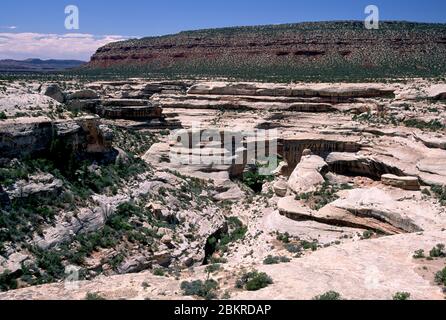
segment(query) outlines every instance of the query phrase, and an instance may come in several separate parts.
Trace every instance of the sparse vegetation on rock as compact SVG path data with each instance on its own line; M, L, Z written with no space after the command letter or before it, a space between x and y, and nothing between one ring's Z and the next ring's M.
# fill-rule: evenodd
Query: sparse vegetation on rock
M211 300L217 298L218 282L212 279L209 279L204 281L200 280L190 281L191 282L185 281L181 283L181 288L183 291L184 295L189 296L196 296L204 298L207 300Z
M283 256L275 256L269 255L264 259L263 264L267 265L283 263L286 263L292 261L288 258Z
M329 291L325 293L314 297L313 300L342 300L341 294L335 291Z
M349 184L336 185L332 185L326 180L322 185L317 191L299 194L295 198L296 200L300 200L308 204L312 209L317 210L321 209L326 205L338 199L337 193L341 190L348 190L353 188Z

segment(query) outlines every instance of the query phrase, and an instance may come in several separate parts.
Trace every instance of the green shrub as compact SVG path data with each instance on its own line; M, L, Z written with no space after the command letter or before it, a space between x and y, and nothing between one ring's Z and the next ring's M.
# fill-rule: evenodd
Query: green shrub
M0 275L0 291L5 291L17 289L17 281L15 277L14 277L8 269L1 274Z
M276 239L284 243L289 243L290 241L290 236L288 232L287 232L283 234L282 233L278 233Z
M446 267L440 271L437 272L435 276L435 282L440 285L446 286Z
M34 252L36 254L37 262L37 266L42 269L46 271L49 276L55 279L63 278L65 272L65 268L62 263L62 259L61 255L57 252L52 250L39 250Z
M417 128L423 130L437 131L445 129L445 125L443 125L442 121L438 119L430 120L432 121L427 122L417 119L409 119L404 122L405 126L410 127Z
M153 274L156 276L165 276L165 271L161 268L157 268L153 270Z
M1 111L0 114L0 120L6 120L7 118L7 114L6 116L5 112Z
M259 173L259 169L263 166L256 164L255 168L251 171L246 172L244 173L242 178L242 182L256 193L260 193L264 184L273 180L275 178L271 175L263 175Z
M189 282L185 281L181 283L181 289L183 290L183 294L187 296L198 296L210 300L217 298L216 290L218 289L218 284L214 279L210 279L205 281L197 280Z
M107 300L98 293L87 293L85 299L86 300L92 300L94 301Z
M316 240L311 242L305 241L301 241L302 248L305 250L307 250L311 249L312 251L316 251L318 248L318 243Z
M289 258L282 256L275 256L269 255L264 259L263 264L267 265L283 263L287 263L291 261Z
M373 231L369 230L367 230L363 232L362 238L365 239L370 239L373 235L374 234Z
M210 252L220 251L225 252L227 249L227 245L233 242L235 242L244 238L246 233L249 229L236 217L228 217L227 220L228 231L220 235L218 239L214 237L210 237L207 242L207 244L210 248ZM208 260L211 257L207 257Z
M438 244L430 251L429 256L433 258L444 257L446 256L445 247L445 245L443 244Z
M210 259L210 263L215 264L222 264L227 263L227 259L226 258L218 257L211 257Z
M437 186L433 186L431 189L432 191L438 199L440 203L442 206L446 206L446 187Z
M413 257L415 259L420 259L425 258L424 250L422 249L418 249L420 250L415 251Z
M302 251L302 247L298 245L289 243L286 243L288 244L284 244L286 245L284 246L287 251L291 253L300 253Z
M205 272L208 274L212 274L216 272L221 270L221 265L217 263L213 263L215 264L208 265L205 269Z
M411 295L410 293L406 292L398 292L393 295L393 300L409 300Z
M313 300L342 300L341 295L337 292L333 291L329 291L321 295L319 295L313 298Z
M274 283L273 282L272 278L270 277L265 273L261 273L255 270L250 272L249 272L242 275L240 279L237 280L236 285L237 288L244 289L250 291L256 291L266 287L270 284Z
M350 185L346 184L336 185L332 185L326 180L316 191L307 193L299 194L295 196L295 200L300 200L305 202L309 202L310 207L314 210L319 210L328 204L333 202L338 199L337 193L341 190L353 189Z

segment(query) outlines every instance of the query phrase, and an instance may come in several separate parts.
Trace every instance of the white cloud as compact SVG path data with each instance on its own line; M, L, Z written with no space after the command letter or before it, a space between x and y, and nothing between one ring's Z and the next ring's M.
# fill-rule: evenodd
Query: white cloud
M56 34L22 33L0 33L0 59L25 59L30 58L53 59L71 59L88 60L95 51L100 47L108 43L128 39L129 37L114 35L97 36L90 34L81 34L73 33L60 35Z
M1 26L0 29L6 29L13 30L17 29L17 26Z

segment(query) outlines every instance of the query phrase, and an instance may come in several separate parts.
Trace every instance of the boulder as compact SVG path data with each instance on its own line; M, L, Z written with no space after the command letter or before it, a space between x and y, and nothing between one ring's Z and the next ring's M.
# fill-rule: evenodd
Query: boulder
M288 189L288 185L286 181L280 180L276 182L273 187L274 189L275 194L279 197L285 197L287 193Z
M308 155L302 157L301 162L297 166L291 175L288 181L288 185L290 189L294 192L299 194L314 191L320 185L324 184L324 179L323 175L327 172L328 166L326 162L320 157L315 155Z
M236 201L244 198L245 196L244 192L240 189L238 185L234 184L227 190L217 194L212 197L217 201Z
M68 97L69 100L75 100L94 99L98 99L99 96L98 95L94 90L88 89L84 89L82 90L76 91L70 94Z
M151 264L150 260L146 257L141 255L137 255L127 258L117 269L118 273L121 274L134 273L142 271L148 268Z
M414 177L406 176L402 177L391 174L385 174L381 176L381 180L383 184L399 188L406 190L420 190L420 185L418 177Z
M43 88L41 92L46 96L47 96L55 100L60 103L63 103L65 100L65 95L58 85L54 84L51 84Z

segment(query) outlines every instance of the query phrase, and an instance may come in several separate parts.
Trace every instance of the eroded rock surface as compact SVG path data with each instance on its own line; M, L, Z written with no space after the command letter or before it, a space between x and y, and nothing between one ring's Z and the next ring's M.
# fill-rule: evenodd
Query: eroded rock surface
M51 84L2 82L6 89L0 91L0 111L5 113L0 123L0 209L6 228L1 227L0 272L11 271L20 289L0 294L0 299L85 299L87 294L96 292L109 299L164 299L183 298L179 283L209 277L203 265L220 261L222 269L210 275L219 282L218 297L227 291L233 299L310 299L329 290L336 290L346 299L390 299L398 291L407 291L416 299L442 299L441 287L434 283L434 274L442 268L443 258L428 261L412 259L414 252L422 248L428 253L435 244L446 243L444 193L446 184L445 115L441 81L417 79L392 83L301 83L285 84L199 80L165 80L130 79L77 84L69 81L60 86L66 105L40 93L40 88ZM34 287L33 278L24 276L23 268L37 278L48 274L42 262L46 254L60 262L55 280L63 282L64 266L74 264L87 276L75 290L67 291L62 282ZM259 291L247 292L235 288L235 282L242 272L251 269L267 272L273 279L273 284ZM258 173L268 162L256 158L246 150L264 151L276 143L277 149L268 154L280 158L268 177ZM226 145L219 140L226 133L242 133L242 143ZM182 137L206 136L195 144L178 138L173 128L181 128ZM258 130L277 130L275 136L254 137L252 133ZM282 264L264 265L269 255L284 258ZM41 202L38 210L33 209L35 197Z

